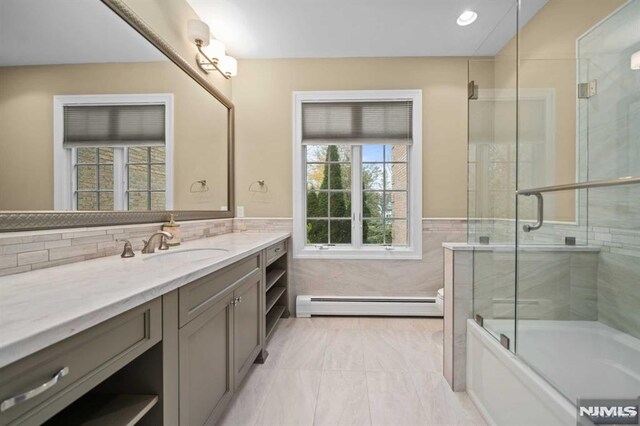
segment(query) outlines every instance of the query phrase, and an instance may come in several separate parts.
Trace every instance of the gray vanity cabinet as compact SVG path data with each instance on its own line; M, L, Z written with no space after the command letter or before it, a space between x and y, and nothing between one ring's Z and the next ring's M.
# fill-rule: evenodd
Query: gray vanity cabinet
M233 377L231 368L233 352L233 309L234 295L231 292L179 330L179 383L180 425L196 425L213 424L225 408L233 393Z
M179 421L181 425L210 425L215 423L226 408L236 387L247 373L263 347L261 336L264 314L264 295L262 254L255 254L239 261L221 270L198 279L177 290L177 297L164 296L168 306L173 299L177 302L178 344L177 358L179 390ZM171 360L169 355L165 368L170 370ZM165 343L169 336L165 334Z
M235 383L239 384L249 370L261 349L260 329L263 301L262 296L264 293L261 288L262 276L261 271L256 271L244 280L234 292L234 375Z
M126 312L35 353L0 370L0 425L11 424L40 424L71 404L76 400L162 340L162 308L160 299L156 299Z

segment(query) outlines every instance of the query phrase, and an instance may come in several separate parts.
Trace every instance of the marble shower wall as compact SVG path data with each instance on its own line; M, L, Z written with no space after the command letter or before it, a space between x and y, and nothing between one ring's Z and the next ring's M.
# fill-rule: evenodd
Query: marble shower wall
M640 71L630 69L630 56L640 50L640 36L638 32L638 22L640 18L640 1L631 1L578 40L579 73L583 81L597 81L597 94L579 104L580 117L587 117L580 125L581 129L580 145L585 147L588 177L590 181L640 175ZM603 250L599 259L598 276L598 314L601 322L640 338L640 189L640 185L590 189L588 200L589 242L602 242Z
M592 247L561 247L528 248L519 252L518 315L520 319L569 320L598 320L597 301L597 278L599 249ZM515 314L514 310L515 290L514 282L515 266L515 248L496 248L476 246L474 252L474 312L481 315L486 319L513 319Z

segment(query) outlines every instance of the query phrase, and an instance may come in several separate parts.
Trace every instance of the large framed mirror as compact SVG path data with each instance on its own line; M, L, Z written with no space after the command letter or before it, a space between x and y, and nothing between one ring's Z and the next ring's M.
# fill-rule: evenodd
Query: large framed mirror
M0 12L0 232L54 228L98 226L165 221L172 212L181 220L188 220L233 217L233 187L234 107L230 101L120 0L2 0Z

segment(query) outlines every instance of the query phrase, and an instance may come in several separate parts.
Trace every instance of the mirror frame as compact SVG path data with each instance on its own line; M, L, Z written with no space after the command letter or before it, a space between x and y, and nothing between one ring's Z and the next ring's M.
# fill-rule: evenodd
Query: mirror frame
M228 131L227 138L228 149L227 174L228 211L202 210L176 210L154 211L100 211L92 212L70 211L0 211L0 232L8 232L51 229L107 226L131 224L166 222L172 212L179 221L233 218L235 210L234 175L234 104L220 90L215 87L193 66L187 61L139 16L121 0L95 0L103 3L119 16L158 49L182 70L228 109L227 122Z

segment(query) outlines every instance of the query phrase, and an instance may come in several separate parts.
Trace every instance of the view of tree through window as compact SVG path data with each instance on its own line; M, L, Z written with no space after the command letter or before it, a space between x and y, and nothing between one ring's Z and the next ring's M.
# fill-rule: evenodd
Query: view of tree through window
M405 145L364 145L360 146L340 145L306 145L306 174L307 244L327 244L331 245L352 244L352 187L351 176L354 150L359 150L361 161L356 170L361 170L362 193L362 244L373 245L408 245L408 227L407 223L408 195L407 179L408 173L407 152L409 148Z
M311 244L351 244L351 147L331 145L327 146L314 145L307 147L307 242Z
M406 145L363 145L362 181L363 185L363 244L390 245L404 245L408 244L407 225L407 179L408 173Z

